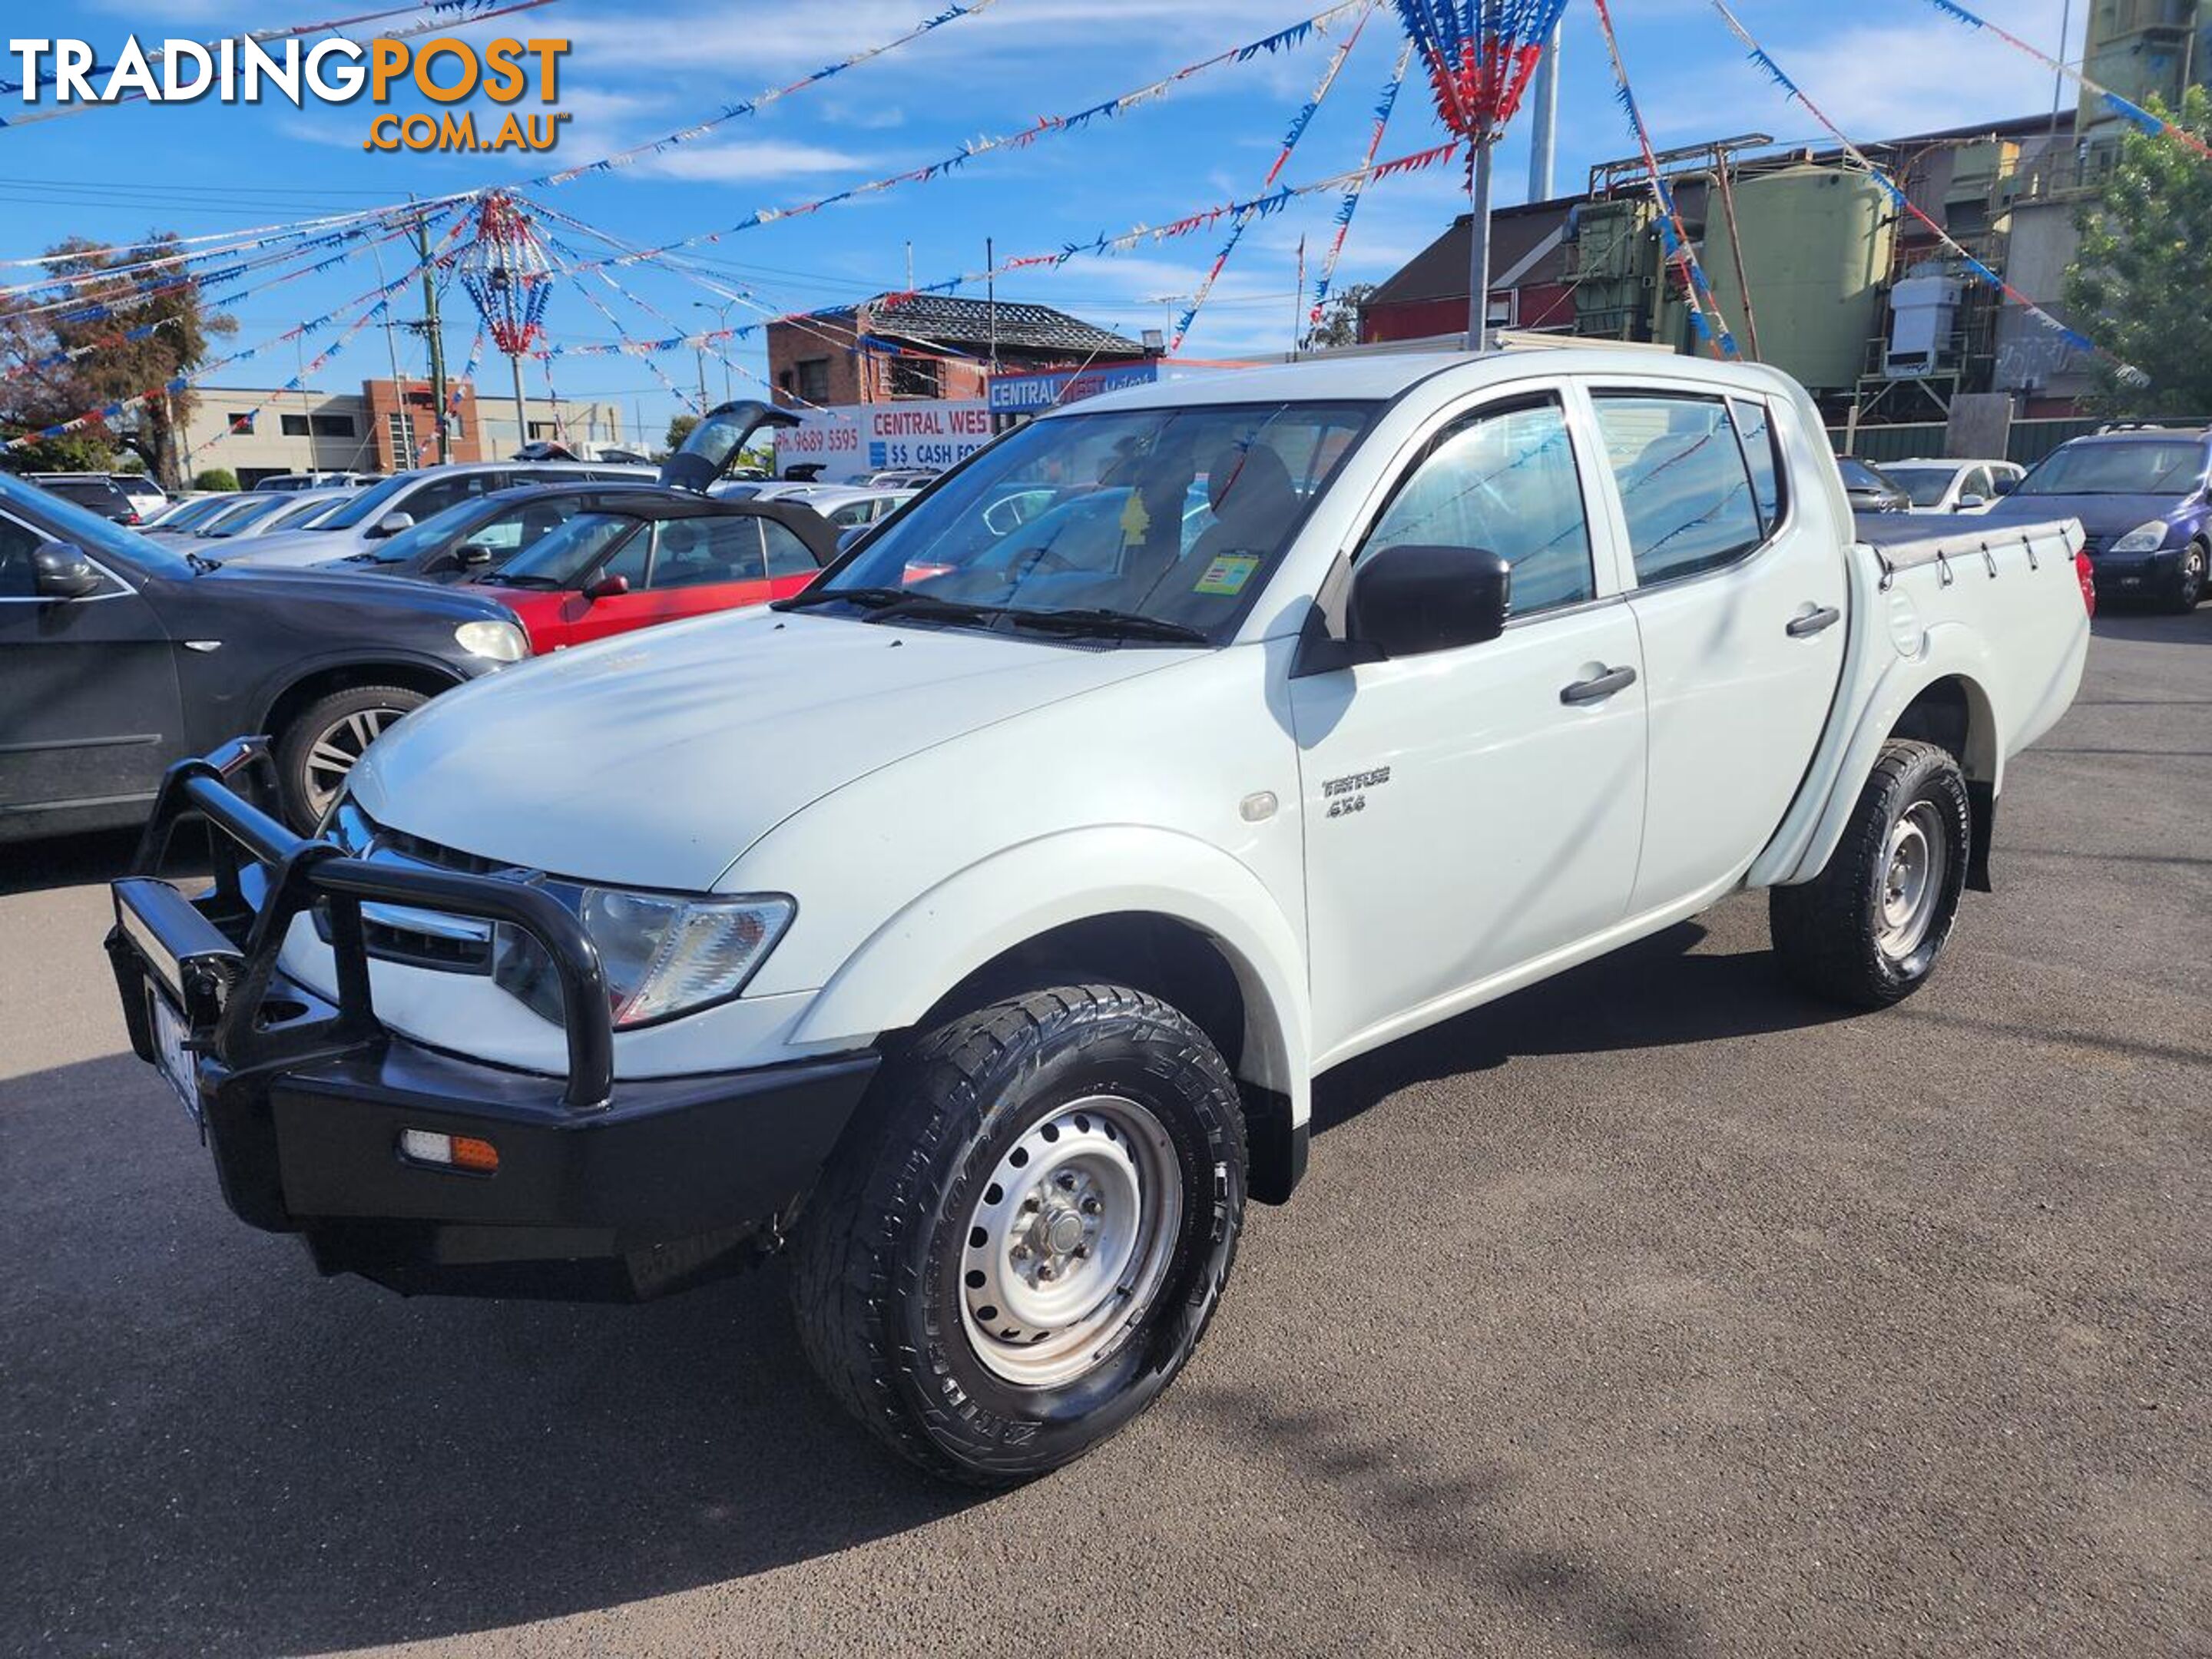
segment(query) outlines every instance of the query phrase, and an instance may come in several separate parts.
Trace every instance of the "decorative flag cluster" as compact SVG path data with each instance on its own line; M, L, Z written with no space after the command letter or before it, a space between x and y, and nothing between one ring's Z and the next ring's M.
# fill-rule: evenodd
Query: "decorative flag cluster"
M515 198L503 191L484 196L473 216L477 232L455 258L458 276L500 352L512 357L536 355L544 337L543 319L555 276L553 265L529 218Z
M1872 161L1805 94L1756 40L1723 0L1711 0L1725 25L1744 47L1751 61L1830 135L1842 150L1881 188L1894 207L1929 230L1977 280L2017 304L2040 326L2077 351L2102 357L2115 364L2122 378L2137 385L2148 383L2141 370L2125 363L2037 304L1971 253L1939 223L1911 202L1899 182Z
M1422 57L1440 114L1449 130L1478 144L1490 141L1516 111L1547 40L1565 9L1565 0L1395 0L1405 31Z

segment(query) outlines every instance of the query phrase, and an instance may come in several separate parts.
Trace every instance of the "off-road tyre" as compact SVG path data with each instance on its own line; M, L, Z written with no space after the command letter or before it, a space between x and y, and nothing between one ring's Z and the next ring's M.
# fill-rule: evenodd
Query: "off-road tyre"
M429 700L423 692L392 684L350 687L325 696L301 710L277 737L275 753L279 803L284 817L297 832L309 833L316 827L327 800L323 793L334 776L319 757L318 745L331 741L350 745L364 723L380 724L377 733Z
M1822 872L1810 883L1772 888L1770 893L1770 924L1773 946L1784 969L1798 985L1816 995L1857 1008L1877 1008L1899 1002L1927 981L1954 924L1967 871L1971 839L1971 805L1965 778L1950 752L1924 742L1893 738L1884 744L1841 840ZM1895 836L1910 814L1917 829L1942 841L1942 868L1933 882L1932 906L1923 933L1902 952L1885 948L1884 900L1891 882Z
M890 1060L803 1213L792 1254L791 1295L804 1351L832 1393L877 1437L932 1475L980 1486L1011 1486L1059 1468L1086 1452L1144 1411L1171 1382L1202 1338L1233 1264L1246 1194L1248 1155L1237 1086L1219 1054L1190 1020L1158 999L1123 987L1088 983L1038 990L952 1018ZM981 1349L997 1334L970 1330L977 1251L994 1205L1028 1201L994 1179L1048 1127L1073 1122L1069 1112L1100 1097L1122 1103L1165 1131L1152 1139L1159 1166L1180 1185L1177 1221L1155 1227L1156 1287L1134 1316L1117 1310L1086 1329L1109 1334L1090 1369L1057 1386L1022 1386L995 1372Z

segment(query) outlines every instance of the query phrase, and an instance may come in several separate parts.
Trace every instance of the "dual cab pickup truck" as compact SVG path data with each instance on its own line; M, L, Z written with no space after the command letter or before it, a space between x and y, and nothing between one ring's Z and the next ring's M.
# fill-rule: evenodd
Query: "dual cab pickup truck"
M1744 888L1768 888L1779 963L1814 991L1863 1008L1893 1003L1926 981L1987 859L2007 762L2066 709L2082 670L2091 605L2072 523L1863 544L1811 401L1772 369L1571 351L1331 362L1195 379L1101 397L1009 433L870 532L797 598L535 659L429 704L379 739L313 839L294 837L245 797L259 750L247 741L174 771L109 944L132 1040L201 1121L228 1203L254 1225L301 1234L317 1264L409 1291L646 1297L787 1246L802 1340L826 1382L871 1430L927 1470L983 1485L1029 1478L1085 1452L1156 1399L1194 1351L1228 1282L1247 1199L1287 1200L1306 1164L1311 1079L1331 1066L1673 924ZM202 818L217 831L215 884L194 898L151 877L171 829Z

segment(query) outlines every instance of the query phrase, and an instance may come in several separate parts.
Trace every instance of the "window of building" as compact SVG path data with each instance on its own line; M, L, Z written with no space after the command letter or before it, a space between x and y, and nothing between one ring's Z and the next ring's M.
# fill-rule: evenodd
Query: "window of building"
M527 436L530 441L550 441L556 438L558 434L557 423L548 421L533 421L527 422Z
M936 398L941 394L942 365L933 361L900 356L890 361L890 390L891 397Z
M795 364L797 396L809 403L827 403L830 394L830 362L826 356L800 360Z
M230 433L236 434L251 434L255 430L255 416L253 411L233 411L227 416L228 427Z
M414 422L411 414L404 410L393 410L387 413L387 429L396 468L404 469L412 466L416 451Z
M1644 586L1707 571L1732 562L1757 547L1764 538L1763 517L1742 447L1722 400L1685 395L1599 394L1594 398L1599 425L1625 513L1638 582Z
M310 428L313 436L349 439L356 436L356 423L351 415L336 414L314 414L310 418Z
M1364 544L1361 557L1400 544L1433 544L1489 550L1512 565L1511 612L1516 617L1590 599L1595 592L1593 561L1580 483L1562 409L1556 400L1547 399L1480 411L1445 428L1412 468Z
M306 437L310 435L310 423L307 416L286 412L280 415L280 425L282 434L287 437Z

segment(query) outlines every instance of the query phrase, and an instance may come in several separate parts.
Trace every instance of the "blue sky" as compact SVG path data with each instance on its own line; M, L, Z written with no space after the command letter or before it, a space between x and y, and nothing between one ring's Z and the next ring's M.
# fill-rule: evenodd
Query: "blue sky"
M552 164L535 156L368 155L361 147L372 108L126 105L0 131L1 257L24 258L70 234L121 240L159 227L191 236L511 180L582 162L702 119L718 107L904 32L938 8L936 0L563 1L474 33L568 36L561 108L574 112ZM1127 90L1320 9L1318 0L997 0L988 10L641 164L542 193L552 206L631 241L662 243L823 195ZM979 159L953 175L734 235L696 250L745 301L726 307L730 321L852 301L905 283L908 252L922 284L981 268L987 236L1004 259L1253 195L1343 29L1292 52L1216 70L1110 123ZM1863 0L1853 5L1737 0L1738 15L1853 137L1876 138L2049 109L2051 76L2012 49L1945 19L1925 0ZM1638 94L1660 147L1752 131L1812 143L1818 131L1747 64L1703 0L1615 0L1614 15ZM1212 359L1282 349L1291 336L1295 247L1303 233L1318 259L1336 200L1321 195L1251 227L1192 332L1184 355ZM1000 283L1000 298L1039 300L1127 331L1170 326L1224 239L1221 228ZM37 9L38 28L113 49L126 36L208 38L330 15L303 0L71 0ZM1577 189L1591 163L1632 153L1588 0L1571 0L1565 38L1557 189ZM1384 276L1433 237L1466 203L1457 168L1376 185L1352 227L1338 284ZM1356 166L1400 39L1389 6L1376 13L1283 177L1295 184ZM246 344L337 307L377 281L366 254L342 269L249 296L234 308ZM568 357L555 364L561 393L610 396L657 426L677 405L647 364L629 357ZM672 274L642 270L623 279L662 313L709 327L706 291ZM1983 0L1984 16L2055 50L2062 0ZM1443 137L1424 88L1408 85L1383 146L1388 156ZM609 321L563 286L548 311L554 337L574 344L615 340ZM386 337L372 329L315 379L333 390L388 371ZM1501 204L1525 195L1526 117L1504 140L1498 170ZM447 296L447 349L458 363L475 331L459 289ZM602 287L594 289L634 336L672 331ZM264 384L290 374L289 349L216 380ZM757 337L731 349L739 373L765 366ZM420 342L399 336L403 370L422 372ZM660 365L678 383L696 379L688 352Z

